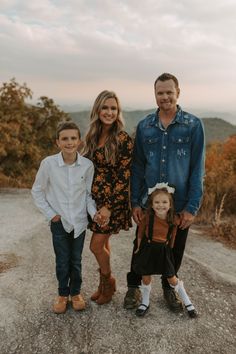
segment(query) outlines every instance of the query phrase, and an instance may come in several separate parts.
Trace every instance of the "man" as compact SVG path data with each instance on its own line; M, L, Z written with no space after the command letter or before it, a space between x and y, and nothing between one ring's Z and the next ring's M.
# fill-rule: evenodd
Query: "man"
M173 250L174 256L176 275L180 267L184 251L189 228L193 222L201 203L203 190L204 160L205 151L204 144L204 130L201 120L189 113L182 111L181 107L177 104L180 92L179 84L177 78L173 75L168 73L164 73L157 78L154 85L155 95L158 108L156 112L149 115L138 124L134 146L133 161L131 171L131 199L134 221L139 225L142 214L142 209L146 208L147 196L147 190L159 183L168 183L175 186L176 190L174 198L175 208L176 212L180 214L181 218L181 222L178 228ZM127 275L128 290L124 300L124 307L128 310L137 306L140 298L140 292L138 287L141 283L141 276L137 275L132 268L133 255L131 263L131 270ZM166 279L162 277L163 294L169 308L174 311L179 310L182 306L174 291L169 285ZM134 251L136 246L136 239L134 245Z

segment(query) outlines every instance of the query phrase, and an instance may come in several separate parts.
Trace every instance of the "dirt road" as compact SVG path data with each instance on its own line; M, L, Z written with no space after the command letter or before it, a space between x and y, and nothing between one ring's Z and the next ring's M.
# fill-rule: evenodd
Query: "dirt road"
M89 301L89 296L97 285L96 264L89 250L90 233L87 234L83 257L83 293L88 302L88 307L84 312L76 313L70 308L64 315L56 315L52 313L51 308L57 287L54 272L54 260L49 229L43 217L34 207L28 190L14 191L0 191L0 330L0 354L28 354L33 353L48 354L63 354L67 353L80 354L145 353L152 354L187 353L196 354L203 353L236 354L236 251L230 250L218 243L204 238L196 228L190 232L186 251L180 274L191 297L199 312L199 319L189 319L186 313L174 314L167 309L162 296L159 277L154 278L149 315L142 319L137 318L133 311L123 310L123 298L126 291L126 273L129 267L134 230L112 237L112 267L117 280L118 289L111 303L100 307Z

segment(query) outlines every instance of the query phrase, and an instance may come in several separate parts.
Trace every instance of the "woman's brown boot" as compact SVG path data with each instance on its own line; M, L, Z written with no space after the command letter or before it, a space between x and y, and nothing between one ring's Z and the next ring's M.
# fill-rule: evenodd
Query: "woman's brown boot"
M114 293L116 290L116 282L115 278L111 276L111 273L107 273L109 274L101 274L101 293L99 297L96 301L96 303L100 305L110 302Z
M100 280L99 278L99 283L97 291L95 293L94 292L90 298L92 301L96 301L99 297L101 294L102 289L102 285L100 284L102 284L101 277L101 272L100 268L98 269Z

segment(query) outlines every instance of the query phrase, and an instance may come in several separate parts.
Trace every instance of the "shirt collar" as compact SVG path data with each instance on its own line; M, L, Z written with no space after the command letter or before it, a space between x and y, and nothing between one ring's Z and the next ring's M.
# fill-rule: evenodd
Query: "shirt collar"
M177 106L177 111L175 116L172 122L170 123L173 124L177 122L178 123L183 123L184 121L183 112L180 106L178 104ZM160 127L161 125L161 123L159 119L159 113L160 109L158 108L155 115L154 116L151 122L150 121L150 125L156 125L157 122Z
M58 163L59 167L65 166L69 166L64 162L63 158L62 153L61 151L58 155ZM81 165L81 156L77 151L77 158L74 164L76 166Z

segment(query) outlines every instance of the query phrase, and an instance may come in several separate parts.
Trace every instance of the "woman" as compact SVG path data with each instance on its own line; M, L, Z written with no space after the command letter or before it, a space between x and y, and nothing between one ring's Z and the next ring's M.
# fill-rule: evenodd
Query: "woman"
M89 228L93 232L90 245L90 249L95 256L99 266L100 278L98 289L90 298L99 305L110 302L116 289L116 285L115 278L111 275L110 256L110 248L109 239L112 234L117 234L121 229L127 230L132 226L131 219L131 213L129 197L130 164L133 145L130 137L123 129L124 126L122 118L120 103L115 93L110 91L104 91L99 94L94 103L90 116L90 127L85 139L84 155L93 161L95 169L95 173L92 188L92 194L97 206L98 212L96 222L92 221L89 224Z

